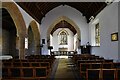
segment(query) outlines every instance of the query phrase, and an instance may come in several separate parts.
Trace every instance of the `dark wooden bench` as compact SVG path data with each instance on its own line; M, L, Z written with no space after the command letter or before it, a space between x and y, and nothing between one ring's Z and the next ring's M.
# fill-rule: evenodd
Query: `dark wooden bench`
M89 69L100 69L98 68L105 69L112 69L113 67L113 63L80 63L80 71L79 69L80 73L80 76L85 77L86 77L85 73L86 75L86 70Z
M116 80L120 80L120 68L117 68L116 71Z
M114 62L113 65L114 68L120 68L120 62Z
M86 74L86 80L100 80L100 69L87 69Z
M117 72L117 69L104 69L100 68L102 69L87 69L86 74L86 80L120 80L118 78L119 76Z
M17 80L17 79L26 80L36 80L43 79L47 79L48 75L47 77L47 68L45 67L8 67L10 68L7 67L5 68L3 68L3 74L2 75L3 79L2 80L12 79L16 79Z

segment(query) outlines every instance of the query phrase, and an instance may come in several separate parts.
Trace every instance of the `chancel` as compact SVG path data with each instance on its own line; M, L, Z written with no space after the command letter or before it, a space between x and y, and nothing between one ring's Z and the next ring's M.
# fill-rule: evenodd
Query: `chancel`
M120 4L119 0L107 0L103 2L91 2L88 0L86 0L90 2L77 2L68 2L68 0L61 1L57 2L46 2L46 0L42 0L45 2L40 2L39 0L35 0L35 2L30 2L31 0L24 2L25 1L9 0L5 0L0 2L1 6L0 7L1 14L0 21L1 19L0 40L0 54L1 52L0 59L1 63L0 68L1 80L67 80L65 79L72 80L120 80L120 50L118 49L120 46L118 43L120 39L118 29L119 23L119 16Z

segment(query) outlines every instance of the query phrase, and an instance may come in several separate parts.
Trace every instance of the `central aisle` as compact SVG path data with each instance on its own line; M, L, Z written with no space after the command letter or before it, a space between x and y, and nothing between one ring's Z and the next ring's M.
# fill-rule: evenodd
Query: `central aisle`
M68 80L72 79L70 80L75 80L75 76L73 72L72 67L73 66L70 61L69 58L61 58L60 57L58 66L54 79L55 80L62 79L60 80L66 79L70 79Z

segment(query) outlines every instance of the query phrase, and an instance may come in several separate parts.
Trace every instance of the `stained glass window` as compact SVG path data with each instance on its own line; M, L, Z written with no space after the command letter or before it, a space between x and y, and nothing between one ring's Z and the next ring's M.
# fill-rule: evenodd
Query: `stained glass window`
M66 35L65 31L62 31L60 34L60 45L67 45L67 33Z
M98 22L95 26L95 42L96 46L100 46L100 27Z

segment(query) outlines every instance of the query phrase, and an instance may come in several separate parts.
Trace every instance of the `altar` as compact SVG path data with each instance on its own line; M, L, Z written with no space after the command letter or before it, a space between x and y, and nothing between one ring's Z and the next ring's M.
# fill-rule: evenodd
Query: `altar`
M59 51L68 51L68 48L59 48Z

